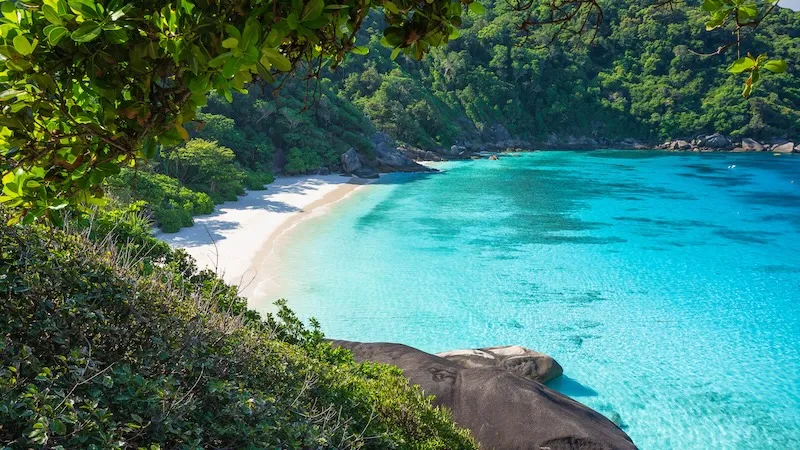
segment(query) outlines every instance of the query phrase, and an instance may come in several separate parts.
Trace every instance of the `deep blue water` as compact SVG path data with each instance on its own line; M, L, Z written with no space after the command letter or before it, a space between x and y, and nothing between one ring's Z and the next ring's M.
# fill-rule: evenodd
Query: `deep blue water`
M800 157L765 154L682 154L651 152L595 151L591 152L538 152L500 159L447 163L439 175L393 174L360 191L323 216L303 222L279 251L281 288L270 296L284 296L303 319L316 316L328 336L350 340L402 342L431 352L516 343L553 355L564 367L565 376L550 385L618 421L642 449L800 449Z

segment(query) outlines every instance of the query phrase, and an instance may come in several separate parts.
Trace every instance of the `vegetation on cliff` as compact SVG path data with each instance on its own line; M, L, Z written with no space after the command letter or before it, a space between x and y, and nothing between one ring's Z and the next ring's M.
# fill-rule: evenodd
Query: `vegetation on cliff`
M0 442L6 448L372 448L458 449L475 448L467 432L454 426L446 413L433 408L417 388L411 388L396 367L354 363L349 352L332 349L317 329L305 329L284 306L278 314L262 317L246 308L245 301L208 271L199 271L183 252L174 252L148 235L148 227L133 215L123 214L118 217L96 218L90 229L78 224L73 232L37 226L6 226L7 216L0 217L0 361Z

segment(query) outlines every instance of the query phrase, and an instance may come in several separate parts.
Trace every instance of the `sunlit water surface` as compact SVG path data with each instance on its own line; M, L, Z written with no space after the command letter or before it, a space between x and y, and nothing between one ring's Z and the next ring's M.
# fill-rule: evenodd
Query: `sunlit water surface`
M278 247L280 293L303 319L318 318L326 335L349 340L402 342L430 352L516 343L553 355L564 366L565 376L550 386L617 420L642 449L800 449L800 157L765 154L674 154L655 152L594 151L590 152L539 152L501 159L446 163L438 175L393 174L351 196L327 214L304 222L291 233L291 242Z

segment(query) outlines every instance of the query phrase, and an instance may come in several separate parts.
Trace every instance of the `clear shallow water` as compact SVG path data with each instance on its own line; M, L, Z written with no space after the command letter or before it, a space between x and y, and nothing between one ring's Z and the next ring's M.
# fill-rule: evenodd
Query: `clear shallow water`
M592 152L539 152L492 161L448 163L440 175L394 174L350 197L328 214L304 222L293 232L290 244L279 247L279 273L284 284L278 292L302 318L317 317L328 336L350 340L402 342L430 352L495 345L520 344L552 355L564 366L565 376L550 385L610 417L616 415L641 449L800 449L800 157L775 157L770 154L673 154L653 152L596 151Z

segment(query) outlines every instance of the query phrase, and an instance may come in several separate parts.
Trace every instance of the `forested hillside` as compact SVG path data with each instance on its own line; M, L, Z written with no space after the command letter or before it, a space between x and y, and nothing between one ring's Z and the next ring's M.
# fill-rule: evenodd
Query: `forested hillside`
M352 57L334 76L339 82L339 95L348 98L371 118L376 127L399 139L420 146L447 146L460 141L490 140L502 138L498 124L515 137L544 143L551 134L581 136L612 141L630 138L652 141L716 132L764 139L797 135L800 130L800 73L795 63L800 60L800 13L785 9L776 12L755 35L743 39L743 48L790 61L788 73L763 77L755 95L746 100L741 94L742 76L729 73L726 69L738 57L735 47L721 56L705 57L692 53L712 53L729 40L727 33L706 32L701 8L659 8L644 0L606 2L604 22L592 44L548 40L552 29L538 28L525 38L519 33L520 14L502 0L488 2L485 15L467 15L459 38L418 62L402 56L392 62L389 49L380 46L380 39L368 30L382 28L380 15L372 15L373 22L362 31L370 49L369 57ZM701 2L689 1L690 6Z

